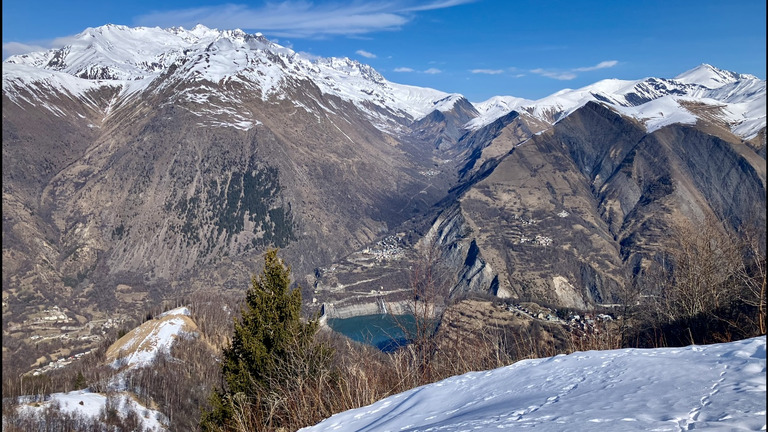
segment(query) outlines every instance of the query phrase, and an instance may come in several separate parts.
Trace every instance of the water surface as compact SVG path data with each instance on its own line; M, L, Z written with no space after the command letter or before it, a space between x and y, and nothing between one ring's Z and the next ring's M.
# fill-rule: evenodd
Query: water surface
M330 318L327 322L332 329L356 341L375 346L385 352L390 352L408 343L415 330L416 321L414 315L402 315L377 314L358 316L347 318Z

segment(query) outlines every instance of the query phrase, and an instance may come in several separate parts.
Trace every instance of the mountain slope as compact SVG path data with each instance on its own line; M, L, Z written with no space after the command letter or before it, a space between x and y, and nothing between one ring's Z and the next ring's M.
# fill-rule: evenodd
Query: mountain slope
M580 352L548 358L521 361L500 369L457 376L386 398L368 406L337 414L312 427L300 429L305 432L334 431L389 430L419 431L428 430L452 431L530 428L547 431L576 430L592 431L611 430L633 431L710 429L719 430L759 430L766 425L765 336L737 342L681 348L640 349Z
M311 59L270 41L259 34L248 34L238 30L218 31L199 25L192 29L174 28L168 29L108 25L96 28L90 28L75 37L75 41L63 48L41 53L13 56L5 60L4 77L4 90L7 81L29 81L29 69L18 66L29 66L36 70L57 71L64 74L50 74L50 81L67 81L66 88L103 85L110 80L122 84L123 96L151 87L151 80L171 71L189 81L206 81L212 83L240 82L259 94L264 101L272 98L283 99L287 96L284 91L296 82L311 80L326 96L335 96L354 103L357 107L383 122L391 122L391 117L420 118L436 109L449 109L452 101L460 97L435 90L390 83L369 66L346 58L327 58ZM194 96L180 94L181 99L202 101ZM86 82L72 80L72 76L86 80ZM333 111L333 107L327 105L322 108ZM40 81L39 76L33 76L32 81ZM163 83L160 89L173 84Z
M75 43L60 50L9 58L3 67L3 214L3 291L5 328L21 328L20 336L34 334L28 319L40 305L56 305L83 325L113 316L114 311L137 311L199 289L239 289L257 269L258 256L267 246L280 246L298 277L353 251L442 198L455 177L451 169L432 171L436 149L411 134L408 125L417 117L436 110L449 113L463 98L434 90L391 84L369 67L347 59L309 59L257 36L235 31L130 28L107 26L84 31ZM56 327L58 335L69 332Z
M765 226L766 161L732 134L728 141L697 127L673 124L649 134L643 125L599 103L589 102L546 130L526 140L519 136L519 118L506 124L499 123L500 130L472 144L483 162L457 191L456 202L435 219L429 233L439 239L446 261L460 267L468 255L455 257L456 251L474 251L478 258L458 272L481 264L484 269L470 285L503 296L534 299L568 307L582 308L591 304L617 303L620 289L631 277L670 246L669 232L684 221L721 220L734 231L751 226Z
M712 126L672 124L649 133L643 124L603 103L589 102L548 129L529 115L514 112L462 137L455 147L464 148L466 164L460 171L460 182L418 231L422 233L421 245L434 241L441 249L441 258L454 278L444 296L454 297L477 292L550 303L559 307L588 308L596 304L620 304L623 290L651 261L662 260L665 249L676 246L669 241L673 229L687 223L701 224L705 220L718 220L734 232L765 225L766 172L765 161L749 144L723 129L712 135ZM332 287L337 279L361 292L374 291L395 295L406 263L396 261L379 264L378 269L363 269L341 262L332 277L320 272L315 283L325 301L340 304L340 296Z

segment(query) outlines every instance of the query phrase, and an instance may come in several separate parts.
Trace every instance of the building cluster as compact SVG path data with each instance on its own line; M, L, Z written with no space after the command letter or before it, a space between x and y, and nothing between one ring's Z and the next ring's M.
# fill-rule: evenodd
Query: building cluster
M555 313L548 309L542 310L535 312L530 310L524 306L519 304L511 304L507 306L507 311L521 313L530 317L536 319L554 322L559 322L564 323L565 321L557 317Z
M36 318L36 322L50 322L54 323L61 322L68 322L73 321L63 312L62 312L58 306L54 306L50 309L45 309L43 312L43 316Z
M537 235L533 238L526 237L525 235L522 235L519 241L519 244L523 244L529 242L533 244L537 244L543 246L548 246L552 244L553 240L552 238L547 236Z
M380 262L381 261L399 258L405 252L401 244L401 237L394 235L390 235L376 243L375 247L368 247L361 252L366 255L372 255L375 260Z
M522 314L535 319L564 324L568 326L572 331L575 330L587 332L598 332L598 324L609 322L613 320L612 316L605 314L599 314L585 313L582 315L574 313L570 313L564 318L559 317L556 312L548 308L540 307L537 311L533 311L520 304L510 304L505 306L508 311Z
M51 371L57 369L62 368L81 358L85 355L89 353L94 350L89 350L91 351L76 354L66 357L62 357L54 361L49 362L48 364L42 367L34 369L31 374L34 376L37 376Z
M531 218L526 219L520 216L513 214L511 219L519 221L524 225L532 225L538 222L535 219Z
M599 324L614 320L611 316L606 314L597 314L595 315L587 313L582 316L577 314L570 315L567 322L572 331L580 331L590 333L599 333Z

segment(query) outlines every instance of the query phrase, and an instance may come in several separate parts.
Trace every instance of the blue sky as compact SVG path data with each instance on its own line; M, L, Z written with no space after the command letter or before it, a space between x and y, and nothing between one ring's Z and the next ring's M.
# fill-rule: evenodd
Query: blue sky
M272 40L297 51L322 56L349 57L371 65L390 81L461 93L476 103L497 94L538 99L565 88L578 88L606 78L637 79L650 76L671 78L702 63L766 79L766 1L762 0L689 0L603 1L495 0L418 0L258 1L224 3L213 0L104 2L100 1L6 0L2 2L3 55L61 46L67 38L86 29L110 23L132 26L192 27L199 22L212 28L260 32Z

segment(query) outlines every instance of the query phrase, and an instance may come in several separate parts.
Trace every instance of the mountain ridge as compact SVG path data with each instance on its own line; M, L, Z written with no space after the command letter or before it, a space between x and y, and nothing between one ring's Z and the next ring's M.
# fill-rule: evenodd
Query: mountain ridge
M424 116L435 109L447 110L458 96L436 90L391 83L369 66L347 58L311 58L269 41L259 33L249 34L239 30L213 30L200 25L191 30L180 28L163 29L143 27L136 28L108 25L85 31L76 36L76 41L60 49L39 53L12 56L3 61L10 71L4 70L4 91L6 81L29 77L29 70L14 71L16 65L26 65L39 69L61 72L103 85L108 81L123 82L123 96L136 93L151 85L151 81L171 69L182 69L185 80L203 80L218 84L222 81L248 81L256 84L263 100L285 97L279 90L288 80L312 80L324 93L352 101L375 118L379 116L377 110L368 110L366 105L372 105L379 110L390 110L392 115L406 115L414 119ZM128 44L128 49L120 46L129 36L136 36L138 40ZM60 77L50 73L47 78Z
M367 112L377 118L382 109L396 115L405 113L415 122L435 110L449 111L462 96L429 89L391 83L369 66L347 58L311 58L269 41L260 33L249 34L240 30L217 30L198 25L190 30L179 27L165 29L144 27L132 27L109 25L90 28L75 36L75 40L64 48L9 57L3 62L7 65L26 65L36 68L64 72L72 76L99 81L141 81L154 77L170 68L187 65L187 79L204 79L209 81L238 80L241 75L258 84L263 99L281 96L280 83L287 79L311 79L325 93L352 101L361 109L370 104L377 108ZM524 111L551 124L563 118L589 100L604 102L646 123L650 132L672 122L692 123L698 117L678 104L677 99L696 98L710 105L725 105L727 109L722 115L737 135L749 140L759 132L759 125L765 123L765 81L751 75L721 70L707 64L702 64L671 79L647 78L633 81L609 79L575 90L565 89L535 101L506 96L498 96L473 104L481 114L462 126L474 131L513 110ZM28 69L4 76L4 82L32 75ZM140 85L124 85L123 93L135 93L148 82ZM68 80L66 87L76 87L75 93L90 89L76 89L77 85ZM129 44L131 36L138 40ZM653 106L643 106L653 101Z

